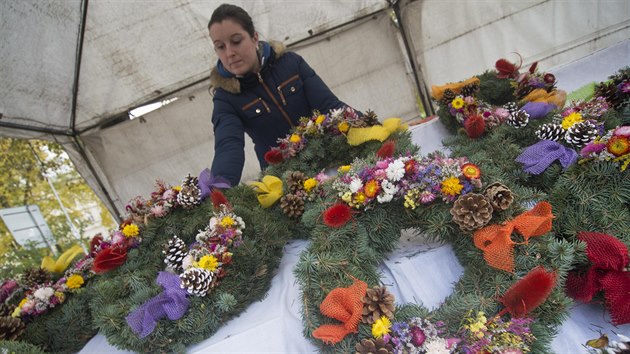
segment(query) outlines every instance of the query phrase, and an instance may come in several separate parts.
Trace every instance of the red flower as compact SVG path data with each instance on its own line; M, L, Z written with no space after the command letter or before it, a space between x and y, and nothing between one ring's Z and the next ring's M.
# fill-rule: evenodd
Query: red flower
M107 272L118 267L126 262L127 254L127 247L121 246L116 245L102 250L97 253L94 259L93 267L93 271L98 274Z
M103 237L101 233L99 233L93 237L90 242L90 252L94 252L95 251L97 246L103 241Z
M497 77L500 78L515 78L519 75L519 71L520 65L518 67L514 64L505 59L501 58L495 63L495 67L498 72Z
M282 162L283 161L283 157L281 151L277 149L271 149L265 153L264 158L269 164L277 164Z
M338 203L328 208L325 212L323 216L324 222L328 227L338 228L342 226L350 220L352 216L352 212L349 206L343 203Z
M376 154L379 158L384 159L391 157L392 157L395 149L395 141L390 140L383 144Z
M479 115L474 115L467 118L464 122L465 131L469 137L473 138L477 138L483 135L485 131L485 122L483 118Z
M228 200L226 196L219 190L215 188L213 188L210 195L213 205L215 209L219 209L221 205L225 205L229 207L230 205Z

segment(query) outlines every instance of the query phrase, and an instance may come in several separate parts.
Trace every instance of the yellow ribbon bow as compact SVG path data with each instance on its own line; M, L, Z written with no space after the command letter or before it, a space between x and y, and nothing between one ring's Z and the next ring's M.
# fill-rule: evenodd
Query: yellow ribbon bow
M254 187L254 189L258 195L257 197L260 203L263 208L267 208L273 205L276 201L282 197L282 192L283 184L281 179L277 177L269 175L263 176L262 182L250 182L250 185Z
M75 245L61 254L56 261L52 258L50 256L46 256L42 259L41 268L46 270L52 273L63 273L70 264L74 259L77 255L83 254L83 249L79 245Z
M388 118L383 121L382 125L378 125L362 128L352 128L348 131L347 140L348 144L352 146L357 146L366 142L374 140L384 141L393 133L397 131L406 131L408 127L406 124L401 124L401 118Z

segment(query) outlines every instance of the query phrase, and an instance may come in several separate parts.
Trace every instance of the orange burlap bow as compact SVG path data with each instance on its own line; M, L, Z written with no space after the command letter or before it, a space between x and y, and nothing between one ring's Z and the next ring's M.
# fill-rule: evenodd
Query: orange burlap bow
M326 297L320 306L320 311L325 315L343 322L342 324L325 324L313 331L312 335L328 344L335 344L340 341L348 334L358 332L358 325L362 317L363 304L362 299L365 295L367 290L367 284L360 280L355 279L355 281L350 287L333 289Z
M491 225L476 231L474 234L474 243L476 247L484 251L484 258L490 266L509 272L513 272L514 268L514 247L517 243L513 241L510 236L514 230L518 231L525 239L524 244L528 243L529 238L543 235L551 230L553 215L551 211L551 205L547 202L539 202L532 209L501 225Z

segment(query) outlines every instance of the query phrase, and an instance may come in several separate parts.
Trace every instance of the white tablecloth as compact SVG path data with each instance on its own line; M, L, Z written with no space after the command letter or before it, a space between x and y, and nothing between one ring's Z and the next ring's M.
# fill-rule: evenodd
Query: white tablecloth
M252 305L238 317L229 322L210 338L188 348L188 353L316 353L316 346L302 336L301 304L298 285L292 272L301 254L309 242L297 240L287 243L277 274L272 281L271 289L265 299ZM398 303L421 303L430 308L437 307L450 292L463 271L450 246L428 243L419 236L403 233L399 247L381 265L382 281L395 296ZM601 304L575 304L570 313L570 317L562 326L552 345L557 354L587 353L583 345L587 340L599 337L600 333L624 333L630 336L630 325L612 326L609 315ZM560 87L569 92L593 81L602 81L630 62L630 39L593 54L579 60L551 70L556 75ZM411 128L414 143L420 146L423 155L442 148L441 140L448 134L439 120L435 119ZM110 346L103 335L98 334L84 347L81 353L129 353Z

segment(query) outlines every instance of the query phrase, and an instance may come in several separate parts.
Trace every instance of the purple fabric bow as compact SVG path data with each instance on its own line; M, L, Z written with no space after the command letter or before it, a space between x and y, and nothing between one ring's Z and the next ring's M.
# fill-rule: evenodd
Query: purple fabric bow
M220 176L214 176L208 168L205 168L200 174L198 181L199 187L201 190L201 199L207 198L210 194L213 188L224 188L222 189L230 188L231 186L230 182L226 179Z
M129 314L126 318L128 324L136 335L140 338L146 337L155 329L158 320L166 316L171 320L175 320L179 319L185 314L189 307L189 301L187 298L187 290L180 288L180 279L178 275L168 272L160 272L155 282L164 288L163 292L149 300Z
M530 115L530 119L538 119L543 118L549 114L553 110L558 107L554 104L543 102L527 102L521 109L525 111Z
M531 174L538 175L545 171L554 161L558 160L565 170L577 161L578 155L576 151L566 147L557 142L549 140L543 140L525 149L516 159L516 161L522 163L524 166L524 171Z

